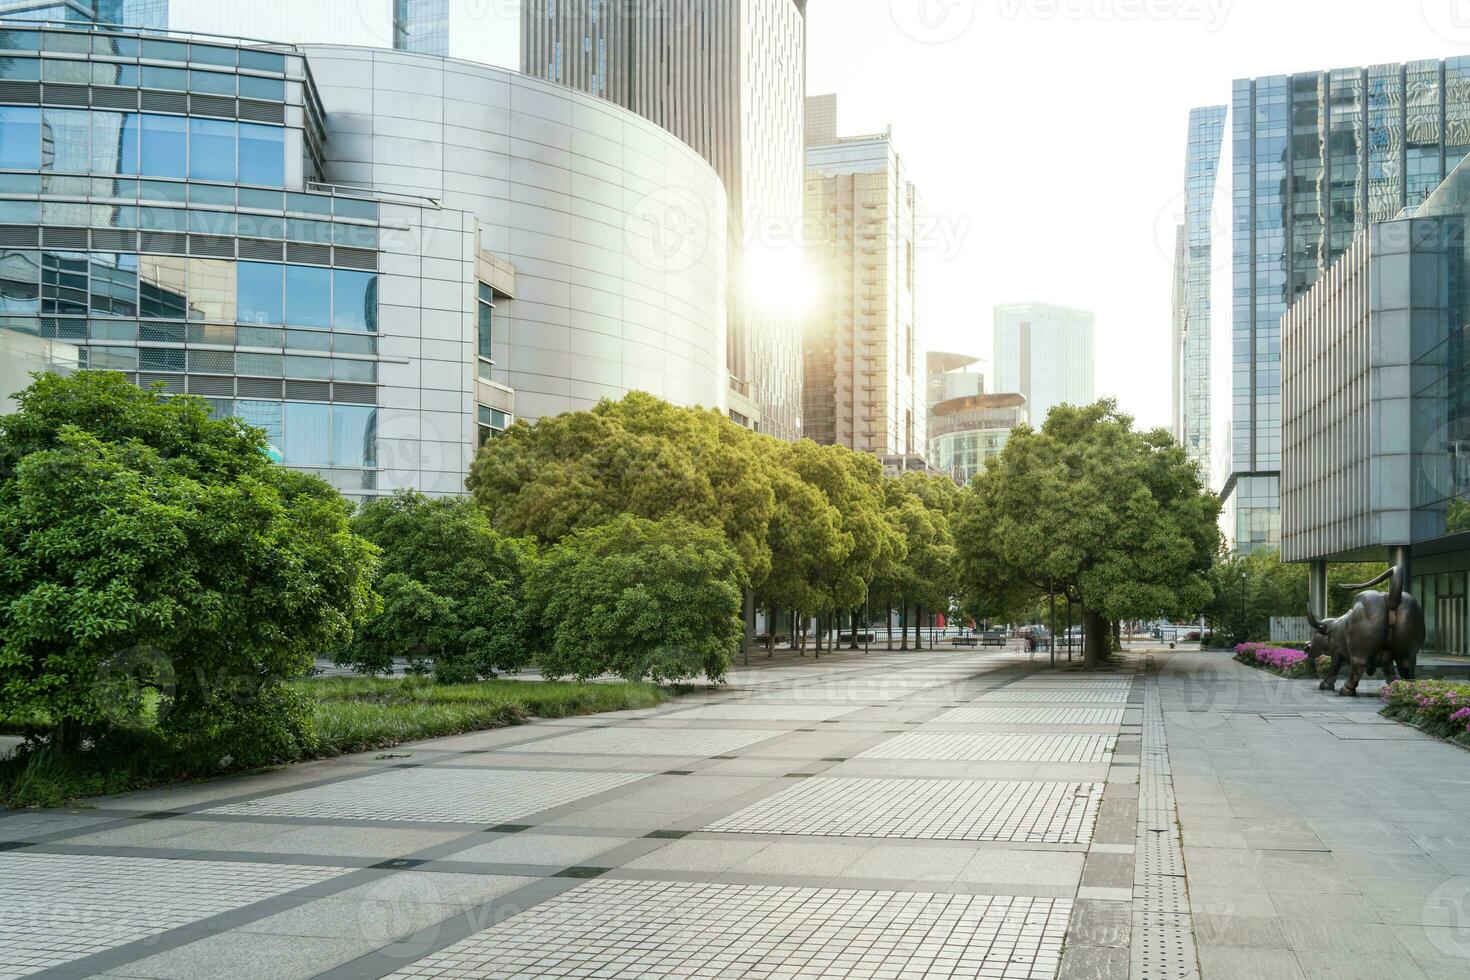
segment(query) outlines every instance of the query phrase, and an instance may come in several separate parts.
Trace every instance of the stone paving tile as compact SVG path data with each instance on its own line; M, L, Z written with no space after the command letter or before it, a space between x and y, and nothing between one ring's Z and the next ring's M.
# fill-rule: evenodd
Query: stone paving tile
M58 855L15 851L0 854L0 874L5 902L0 905L0 975L23 976L72 961L343 874L341 868L165 860L104 855Z
M680 721L697 720L734 720L791 721L822 721L848 714L855 710L852 704L835 705L741 702L700 705L682 709L666 716Z
M885 837L1082 843L1090 839L1102 792L1101 784L1083 783L816 777L804 781L707 826L708 831L829 836Z
M962 976L1050 980L1056 975L1071 902L1058 900L750 885L606 880L588 883L430 956L392 975L396 978L473 976L481 978L540 977L743 976L798 976L812 978Z
M205 813L288 816L341 820L389 820L493 824L509 821L643 779L645 774L619 772L484 770L424 767L380 773L330 785L289 792L244 803L211 807Z
M547 753L675 756L704 757L729 753L783 734L779 731L732 729L652 729L632 727L618 727L583 731L504 748L501 752L528 753Z
M997 705L972 705L949 710L933 720L937 724L979 724L1094 725L1118 725L1123 721L1124 708L1058 707L1016 707Z
M1116 736L1102 735L993 734L979 733L915 731L904 733L857 755L858 759L905 759L1028 762L1070 762L1093 763L1106 761L1116 742Z
M1067 686L1026 689L1008 687L984 693L973 700L977 702L1038 702L1054 704L1077 702L1089 702L1095 704L1125 704L1128 700L1128 691L1125 687L1109 690L1094 688L1077 689Z

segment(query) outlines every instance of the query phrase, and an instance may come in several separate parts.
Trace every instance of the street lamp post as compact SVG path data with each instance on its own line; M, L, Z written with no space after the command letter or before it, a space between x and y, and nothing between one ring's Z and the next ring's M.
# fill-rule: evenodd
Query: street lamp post
M1248 631L1247 585L1248 578L1247 573L1241 572L1242 594L1242 625L1243 637L1242 642L1249 642Z

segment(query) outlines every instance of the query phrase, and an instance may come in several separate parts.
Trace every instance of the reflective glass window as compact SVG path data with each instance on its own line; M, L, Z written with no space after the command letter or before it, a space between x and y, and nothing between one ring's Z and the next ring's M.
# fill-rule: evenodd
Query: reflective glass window
M39 201L11 200L0 200L0 224L39 224L41 219L41 207Z
M289 218L287 222L287 236L290 240L322 244L331 244L333 239L332 226L329 222L303 219Z
M271 191L252 188L242 188L238 190L239 207L259 210L279 212L283 210L284 194L280 191ZM242 124L241 135L242 142L246 135L246 127L251 124ZM244 168L242 164L242 181L244 178Z
M45 81L56 83L79 84L88 84L91 79L90 63L86 61L81 61L54 59L42 59L42 76Z
M377 332L377 309L376 274L349 270L336 269L332 271L333 287L332 310L332 326L337 329L351 330L365 332Z
M235 76L227 73L195 70L189 72L189 88L191 92L229 96L233 96L235 92Z
M282 348L282 330L257 327L239 327L236 332L238 346L246 347Z
M146 341L152 341L172 343L181 343L185 342L187 335L186 325L182 323L164 323L149 321L139 325L139 339Z
M188 354L189 371L193 373L227 375L235 373L235 360L233 352L223 351L208 351L190 350Z
M159 181L140 181L139 198L146 200L164 201L183 204L187 199L187 184Z
M264 431L270 445L280 451L283 443L283 403L279 402L241 399L236 401L236 410L238 415L246 424Z
M91 253L91 296L90 307L93 315L128 317L136 316L138 312L138 255L125 253Z
M377 380L376 363L372 361L339 359L334 361L333 375L335 380L344 382L367 383L372 383Z
M286 266L286 324L325 328L332 325L331 289L331 269L290 265Z
M196 43L190 45L189 60L196 63L219 65L233 67L236 63L236 48Z
M370 355L377 353L377 337L370 335L336 333L332 335L332 348L335 353Z
M0 313L19 314L39 314L40 280L40 256L38 251L10 250L0 250Z
M145 230L176 232L181 232L185 230L186 226L185 218L186 212L181 209L157 207L141 207L139 211L139 227Z
M283 356L279 354L249 353L241 352L236 354L237 370L241 376L280 378L283 373Z
M332 460L331 441L331 406L323 404L285 403L284 428L285 445L281 447L287 464L299 466L329 466Z
M138 39L131 37L103 36L93 36L93 52L102 55L115 55L127 57L137 57L139 49Z
M140 316L151 318L184 320L187 316L187 259L175 256L145 255L139 257L139 294Z
M286 196L286 211L308 214L330 215L332 211L332 199L328 196L323 195L289 192Z
M372 201L346 197L337 197L334 201L334 214L343 217L370 220L376 220L378 216L378 211L376 203Z
M35 81L39 79L40 59L30 58L0 57L0 80L15 81Z
M285 97L285 84L282 79L243 75L239 79L239 95L243 98L277 101L283 101Z
M42 130L42 168L46 170L73 173L86 173L90 165L90 114L87 110L48 109L43 109Z
M88 35L70 32L48 32L43 32L43 48L48 51L85 54L90 51L90 41Z
M284 359L286 376L292 378L315 380L331 380L331 358L293 355L286 355Z
M167 68L144 65L141 70L141 85L146 88L165 90L184 91L188 89L188 72L182 69L174 68Z
M136 113L123 113L97 110L91 113L91 157L90 172L100 174L136 174L138 161L138 117Z
M378 230L376 226L341 223L335 223L332 227L333 243L357 248L376 249L378 245Z
M134 348L104 347L93 347L89 349L88 367L95 370L120 370L133 371L138 369L138 350Z
M239 179L241 183L273 187L284 186L284 130L280 127L242 122L239 126Z
M186 355L184 350L158 348L139 348L139 369L144 371L183 373L185 369Z
M265 324L279 324L283 323L282 308L283 268L279 263L237 262L238 304L238 320L242 323Z
M172 177L183 178L186 174L187 145L186 120L182 117L145 114L141 118L141 173L148 176Z
M59 252L42 252L41 309L42 314L69 315L86 315L88 302L88 257L86 253Z
M94 84L136 88L139 84L139 67L134 64L124 64L100 62L93 62L92 67L92 79Z
M368 468L376 466L376 408L369 406L333 405L331 409L331 463L336 466Z
M236 176L236 123L229 121L194 117L189 120L190 144L189 176L194 179L233 182Z
M283 54L255 49L240 49L239 54L239 66L244 69L285 73L285 60Z
M284 227L285 219L281 217L241 214L237 220L239 236L246 237L280 239L284 236Z
M189 203L228 206L232 208L235 204L235 192L233 187L224 187L199 184L189 186Z
M236 278L233 260L193 258L189 260L188 294L189 302L189 319L234 322L236 318Z
M142 57L148 59L185 62L188 58L188 47L185 43L165 40L146 40L142 42Z
M492 357L493 321L493 293L490 287L481 282L478 286L478 315L477 319L479 370L479 377L486 378L491 377L491 366L489 362Z
M233 236L235 232L235 217L232 213L217 211L191 210L187 212L187 227L190 232L220 236Z
M40 168L41 154L40 123L40 109L30 107L0 106L0 169L17 169L36 170Z
M327 352L331 350L333 334L329 333L310 330L286 330L285 335L285 347L289 349ZM288 308L290 300L288 291Z

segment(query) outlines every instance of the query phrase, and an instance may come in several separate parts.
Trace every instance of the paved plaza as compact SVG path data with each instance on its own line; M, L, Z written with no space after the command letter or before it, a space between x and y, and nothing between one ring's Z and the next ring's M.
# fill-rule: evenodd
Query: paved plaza
M729 687L646 710L559 720L426 742L246 777L113 797L71 810L0 813L0 977L378 977L960 978L1208 980L1452 978L1470 977L1470 754L1378 717L1376 698L1343 699L1236 664L1226 654L1137 649L1103 675L1049 669L1045 655L993 650L788 656L732 671Z

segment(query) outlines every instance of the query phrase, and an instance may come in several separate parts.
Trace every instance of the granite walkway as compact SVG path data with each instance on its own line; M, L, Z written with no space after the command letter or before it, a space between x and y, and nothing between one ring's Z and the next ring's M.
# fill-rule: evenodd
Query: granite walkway
M553 721L429 742L249 777L108 798L85 810L0 813L0 977L376 977L1143 978L1318 976L1350 977L1467 976L1470 944L1456 915L1465 911L1470 756L1374 718L1372 704L1285 694L1300 688L1209 654L1130 653L1110 672L1084 676L1013 651L873 653L785 659L733 671L728 688L648 710ZM1363 972L1342 965L1364 946Z

